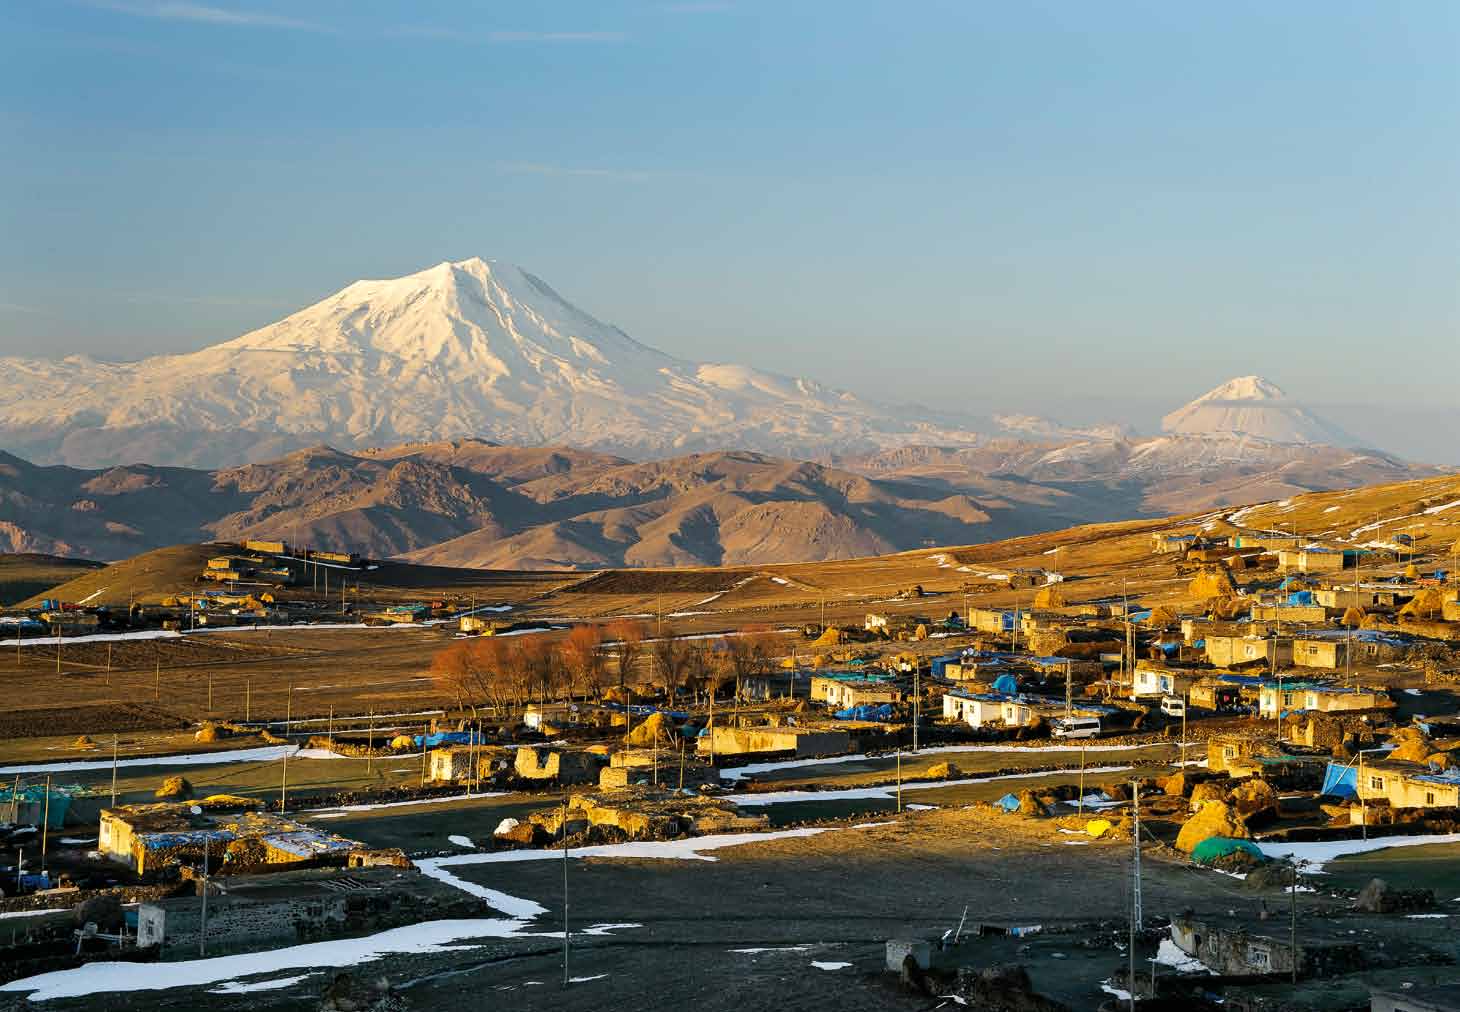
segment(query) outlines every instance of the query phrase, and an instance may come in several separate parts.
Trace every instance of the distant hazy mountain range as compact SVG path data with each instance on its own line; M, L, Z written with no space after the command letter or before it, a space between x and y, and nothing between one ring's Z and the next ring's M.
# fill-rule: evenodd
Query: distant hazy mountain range
M171 543L265 537L446 565L523 568L745 564L834 559L942 544L967 544L1091 522L1280 498L1303 491L1399 480L1436 473L1385 457L1325 447L1269 447L1257 454L1242 440L1161 437L1143 441L946 448L917 446L841 459L835 467L742 451L697 454L643 463L585 450L504 447L480 441L415 444L353 455L326 447L297 451L277 460L214 471L141 465L95 470L36 465L0 452L0 551L34 551L112 560ZM1207 444L1210 456L1190 456L1194 443Z
M441 564L542 567L748 563L828 559L945 543L970 543L1086 522L1181 511L1435 474L1374 450L1355 450L1352 439L1256 375L1232 380L1165 417L1165 435L1139 439L1114 426L1075 431L1033 416L961 417L877 405L842 391L741 366L687 362L653 350L570 305L538 278L510 265L472 258L387 281L362 281L269 327L195 353L117 364L82 358L0 360L0 444L19 455L0 454L0 548L113 559L172 542L273 535L380 556L402 555Z

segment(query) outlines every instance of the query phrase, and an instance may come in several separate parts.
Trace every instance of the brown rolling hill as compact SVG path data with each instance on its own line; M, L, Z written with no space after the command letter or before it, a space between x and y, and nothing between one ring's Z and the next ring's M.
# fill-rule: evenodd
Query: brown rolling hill
M410 444L348 453L325 446L300 450L276 459L213 471L139 464L100 470L39 466L0 452L0 549L106 560L125 558L166 545L265 538L441 566L540 569L743 565L854 558L938 545L975 543L1119 519L1164 516L1438 473L1378 453L1322 447L1253 446L1239 440L1161 437L1154 440L1032 443L1006 440L967 450L917 446L831 463L796 461L753 452L723 451L644 462L575 449L508 447L481 440Z

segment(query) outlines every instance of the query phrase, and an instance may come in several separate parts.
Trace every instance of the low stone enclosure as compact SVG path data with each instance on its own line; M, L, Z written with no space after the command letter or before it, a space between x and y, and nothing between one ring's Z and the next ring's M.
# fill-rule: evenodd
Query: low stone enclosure
M567 833L569 837L597 831L607 838L643 840L664 840L715 833L756 831L769 827L769 817L763 814L745 815L729 798L705 796L649 787L633 787L594 793L575 793L569 796L566 811ZM561 837L566 809L559 805L532 814L531 821L549 837Z

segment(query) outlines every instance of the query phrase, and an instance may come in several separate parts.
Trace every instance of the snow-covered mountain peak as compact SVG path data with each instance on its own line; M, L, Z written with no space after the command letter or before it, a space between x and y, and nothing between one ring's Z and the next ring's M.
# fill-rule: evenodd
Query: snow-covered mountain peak
M1164 417L1162 430L1173 435L1196 436L1233 436L1279 444L1322 444L1347 447L1357 445L1354 437L1304 407L1289 400L1281 388L1260 376L1251 375L1231 379Z
M120 445L139 432L168 446L156 457L234 463L258 443L272 448L324 441L348 449L406 441L483 437L517 445L566 444L640 455L734 446L798 455L874 449L913 440L971 445L979 435L960 420L878 405L813 382L740 365L689 362L647 346L574 306L539 277L505 261L475 257L439 263L403 277L359 281L270 325L198 352L117 364L11 359L2 364L26 381L0 387L0 430L52 445L82 427Z
M1249 375L1231 379L1198 398L1194 403L1200 403L1216 401L1277 401L1286 399L1286 393L1275 384L1258 375Z

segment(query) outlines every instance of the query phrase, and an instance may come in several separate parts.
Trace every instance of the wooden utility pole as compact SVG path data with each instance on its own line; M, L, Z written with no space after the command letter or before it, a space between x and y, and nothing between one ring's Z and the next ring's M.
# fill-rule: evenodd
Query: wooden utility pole
M901 761L901 751L899 747L896 754L897 764L896 768L897 772L896 803L896 810L899 815L902 811L902 784Z
M208 697L207 702L207 709L210 714L213 712L213 691L214 677L211 670L208 675L207 692Z
M1296 900L1298 880L1298 865L1296 857L1290 857L1292 875L1291 876L1290 901L1290 943L1291 983L1296 985L1298 974L1298 952L1296 944Z
M154 682L155 701L160 702L160 651L155 649L154 654L155 659Z
M41 861L43 875L47 869L48 832L49 826L49 811L51 787L51 777L48 773L45 783L45 793L43 803L42 835Z
M245 723L251 719L251 677L246 676L245 705Z
M62 640L61 636L62 632L59 621L57 625L56 654L56 674L60 676L62 668Z
M570 984L569 969L570 942L569 919L569 896L568 889L569 883L568 864L569 858L567 825L568 827L568 796L565 790L563 801L563 810L561 828L561 836L563 856L563 987L565 988Z
M111 806L115 808L117 797L118 743L118 736L115 732L113 735L113 758L111 776Z
M287 804L287 765L289 754L289 748L286 744L282 763L280 811L282 815L286 810Z
M1143 918L1141 890L1139 780L1132 780L1133 798L1133 873L1132 900L1129 943L1128 989L1130 1008L1134 1012L1136 1001L1136 944L1141 922Z

